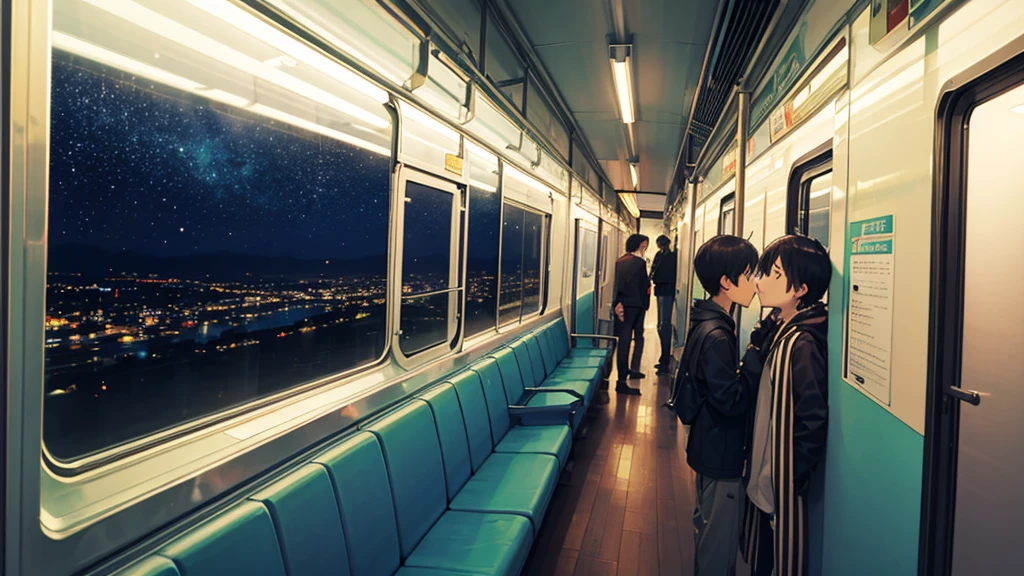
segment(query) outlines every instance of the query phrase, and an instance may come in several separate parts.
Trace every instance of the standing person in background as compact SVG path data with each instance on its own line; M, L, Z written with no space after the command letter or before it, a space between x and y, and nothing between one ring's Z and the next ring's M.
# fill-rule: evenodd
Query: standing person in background
M649 242L648 237L640 234L632 234L626 241L626 253L616 261L614 296L612 304L615 315L615 331L618 341L616 356L618 378L616 385L616 392L625 394L640 395L639 389L629 387L626 381L636 374L630 370L629 353L634 333L641 333L633 358L634 365L638 365L643 343L642 334L645 311L649 304L649 291L650 283L644 258Z
M651 270L651 280L654 285L654 294L657 301L658 323L657 328L661 346L659 361L656 366L658 375L668 375L671 352L672 326L671 316L674 302L677 268L677 255L671 248L671 241L666 235L660 235L656 240L656 244L659 249L654 259Z

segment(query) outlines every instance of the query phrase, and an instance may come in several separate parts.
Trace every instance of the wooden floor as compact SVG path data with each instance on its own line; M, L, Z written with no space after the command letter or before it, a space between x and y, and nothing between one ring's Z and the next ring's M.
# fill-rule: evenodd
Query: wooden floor
M693 573L693 545L694 474L685 461L685 432L672 411L662 406L670 394L668 377L656 377L654 368L659 352L656 330L648 329L641 371L647 376L643 381L629 381L632 386L640 385L641 397L617 395L614 391L614 372L607 406L597 407L597 417L587 421L586 437L575 442L573 468L569 483L560 485L556 491L523 573L529 576L612 576L689 575ZM740 559L738 569L743 574L749 573Z

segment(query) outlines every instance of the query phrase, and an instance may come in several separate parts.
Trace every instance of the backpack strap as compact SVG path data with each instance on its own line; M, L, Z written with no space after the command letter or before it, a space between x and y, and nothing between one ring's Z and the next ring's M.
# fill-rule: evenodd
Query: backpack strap
M684 366L688 373L694 380L695 385L697 381L695 377L696 367L696 358L700 355L700 351L694 352L693 348L699 348L703 349L708 337L720 330L724 331L728 329L724 324L717 322L713 322L713 326L704 333L700 338L699 346L692 347L688 346L684 349L684 355L680 366ZM692 330L688 338L687 343L694 342L701 330L707 322L703 322ZM706 397L706 393L702 398L702 402Z
M716 322L715 325L708 330L703 336L700 343L700 347L702 350L706 343L708 338L718 331L726 331L727 327ZM696 359L699 354L694 354L689 360L689 369L691 376L695 376L696 366Z

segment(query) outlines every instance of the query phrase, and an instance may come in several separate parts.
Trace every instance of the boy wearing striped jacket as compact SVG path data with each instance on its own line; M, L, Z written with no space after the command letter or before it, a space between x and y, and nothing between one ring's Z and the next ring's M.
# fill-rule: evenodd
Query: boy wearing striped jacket
M820 542L821 534L808 534L811 477L824 455L827 427L827 306L821 302L831 280L831 263L825 248L814 238L791 235L778 239L764 251L758 266L757 289L762 306L775 309L770 317L758 325L751 337L751 347L760 349L764 367L758 388L746 475L748 503L742 545L743 556L752 567L752 576L778 576L803 576L809 574L809 536Z

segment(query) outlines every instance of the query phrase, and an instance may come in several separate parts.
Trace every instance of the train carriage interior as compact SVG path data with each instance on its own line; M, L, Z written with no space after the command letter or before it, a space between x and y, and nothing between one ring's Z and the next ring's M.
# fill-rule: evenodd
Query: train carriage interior
M1017 171L1024 134L1024 1L995 0L5 0L0 7L0 420L0 575L549 576L696 574L700 479L686 459L690 429L675 412L692 303L711 297L693 269L696 251L721 234L743 237L760 253L787 234L811 238L827 251L832 276L825 293L827 436L806 497L806 537L776 532L776 550L799 537L802 557L775 559L778 576L952 576L1012 574L1024 508L1024 387L1011 365L1024 337L1017 332L1024 240L1013 195L1024 197ZM627 239L638 233L648 239L644 270L652 274L657 237L669 238L675 277L630 330L618 316ZM755 298L749 308L732 310L738 359L773 309ZM736 540L736 573L761 575Z

